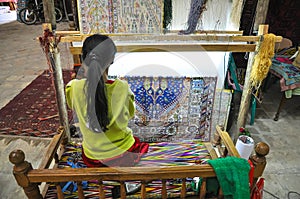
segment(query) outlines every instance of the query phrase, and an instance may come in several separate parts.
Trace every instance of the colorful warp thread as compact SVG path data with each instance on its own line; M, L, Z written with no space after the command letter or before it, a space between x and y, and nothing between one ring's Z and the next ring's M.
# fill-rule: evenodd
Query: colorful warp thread
M209 153L203 143L196 141L187 141L174 143L150 143L149 152L143 156L140 162L137 166L155 167L160 166L166 166L193 165L201 163L202 164L207 164L209 157ZM84 167L81 157L81 143L69 143L66 147L66 149L58 165L59 168L69 168L68 160L72 159L83 167ZM168 198L175 198L180 196L181 186L181 179L175 179L173 180L167 180L167 186ZM99 191L98 182L96 181L88 181L87 185L84 189L85 199L99 199ZM146 188L147 198L161 198L161 181L159 180L148 183ZM114 185L120 185L116 182L112 181L104 181L104 187L106 198L112 198L111 190ZM46 195L45 199L52 199L57 198L55 185L51 184ZM196 193L191 186L192 179L188 178L186 184L187 196L195 195ZM78 191L72 192L72 187L64 193L65 198L73 199L74 198L78 198ZM136 193L136 194L127 196L127 198L140 198L140 192Z
M204 141L210 141L211 123L216 81L216 77L203 77L199 78L177 77L149 77L127 76L125 77L119 77L128 81L128 83L135 96L136 108L135 118L129 122L129 126L135 135L145 142L171 142L185 140L198 139Z
M201 162L201 164L206 164L208 159L208 152L205 146L201 142L193 141L184 141L178 142L173 143L167 142L149 143L149 152L144 155L138 165L139 166L174 166L195 165L196 162Z
M162 33L163 27L163 0L148 1L140 0L131 1L113 0L79 0L78 9L79 17L80 29L83 34L102 33Z

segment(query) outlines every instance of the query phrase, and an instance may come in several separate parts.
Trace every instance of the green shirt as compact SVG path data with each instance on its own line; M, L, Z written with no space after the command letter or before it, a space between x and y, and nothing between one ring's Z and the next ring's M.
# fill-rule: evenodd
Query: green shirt
M66 100L69 107L76 112L79 121L79 125L83 138L82 146L85 154L88 158L96 160L102 160L118 156L126 151L134 144L135 140L132 134L132 130L128 126L128 122L134 115L135 110L134 101L134 96L127 82L117 79L111 84L106 84L107 92L108 115L110 122L107 128L109 129L103 133L97 133L88 128L86 120L87 110L87 106L85 92L85 85L86 79L74 79L69 82L66 87Z

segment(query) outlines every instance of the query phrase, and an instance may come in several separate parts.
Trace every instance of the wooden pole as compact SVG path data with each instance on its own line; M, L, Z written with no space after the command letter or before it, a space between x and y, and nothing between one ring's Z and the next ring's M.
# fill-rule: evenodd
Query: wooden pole
M53 79L56 95L56 100L59 114L60 124L64 129L67 137L67 140L70 141L70 130L69 126L67 109L64 88L64 84L63 80L62 69L60 59L60 54L56 41L55 36L56 38L55 32L53 38L55 39L49 40L51 43L49 46L49 52L45 52L49 54L46 54L46 55L51 68L52 68L53 74ZM43 30L49 29L52 33L51 24L49 24L45 23L44 25L43 23Z
M58 109L59 113L60 125L64 127L68 141L70 141L70 132L68 119L68 115L64 90L64 85L62 71L60 59L60 53L58 48L55 48L53 54L54 59L56 68L53 71L54 82L55 86Z
M254 31L257 31L259 27L259 25L264 24L265 24L266 19L269 5L269 0L258 0L256 10L256 14L254 24Z
M244 86L240 106L237 122L237 128L236 132L234 136L234 140L237 140L239 132L239 128L244 127L245 127L247 116L249 111L251 95L252 91L251 87L250 76L254 59L255 53L256 55L259 49L259 45L257 43L255 52L250 52L248 60ZM258 31L258 35L263 35L267 33L268 33L268 25L260 25Z
M43 6L45 21L45 23L50 23L52 27L52 30L56 31L56 20L55 11L54 0L43 0Z
M74 0L71 0L72 13L73 21L74 22L73 26L70 27L73 27L74 30L78 30L79 27L78 22L78 15L76 7L77 9L77 4L76 2L78 1Z

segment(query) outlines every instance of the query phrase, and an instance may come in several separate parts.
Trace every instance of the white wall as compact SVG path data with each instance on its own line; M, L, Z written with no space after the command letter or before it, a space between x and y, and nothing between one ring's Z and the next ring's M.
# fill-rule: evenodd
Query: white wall
M208 53L204 52L153 52L151 53L138 52L134 53L117 53L114 64L110 67L109 71L109 75L122 75L153 76L186 76L190 77L213 76L217 76L218 78L217 88L222 88L224 80L225 69L228 59L226 54L222 52L212 52ZM226 63L224 66L224 59Z

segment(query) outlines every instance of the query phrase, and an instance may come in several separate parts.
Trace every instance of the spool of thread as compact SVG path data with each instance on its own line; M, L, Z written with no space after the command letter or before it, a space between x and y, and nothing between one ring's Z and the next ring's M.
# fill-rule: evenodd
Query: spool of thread
M254 142L252 138L248 136L244 135L240 135L242 136L239 136L237 141L236 144L236 148L239 153L241 157L247 160L248 160L254 148Z

